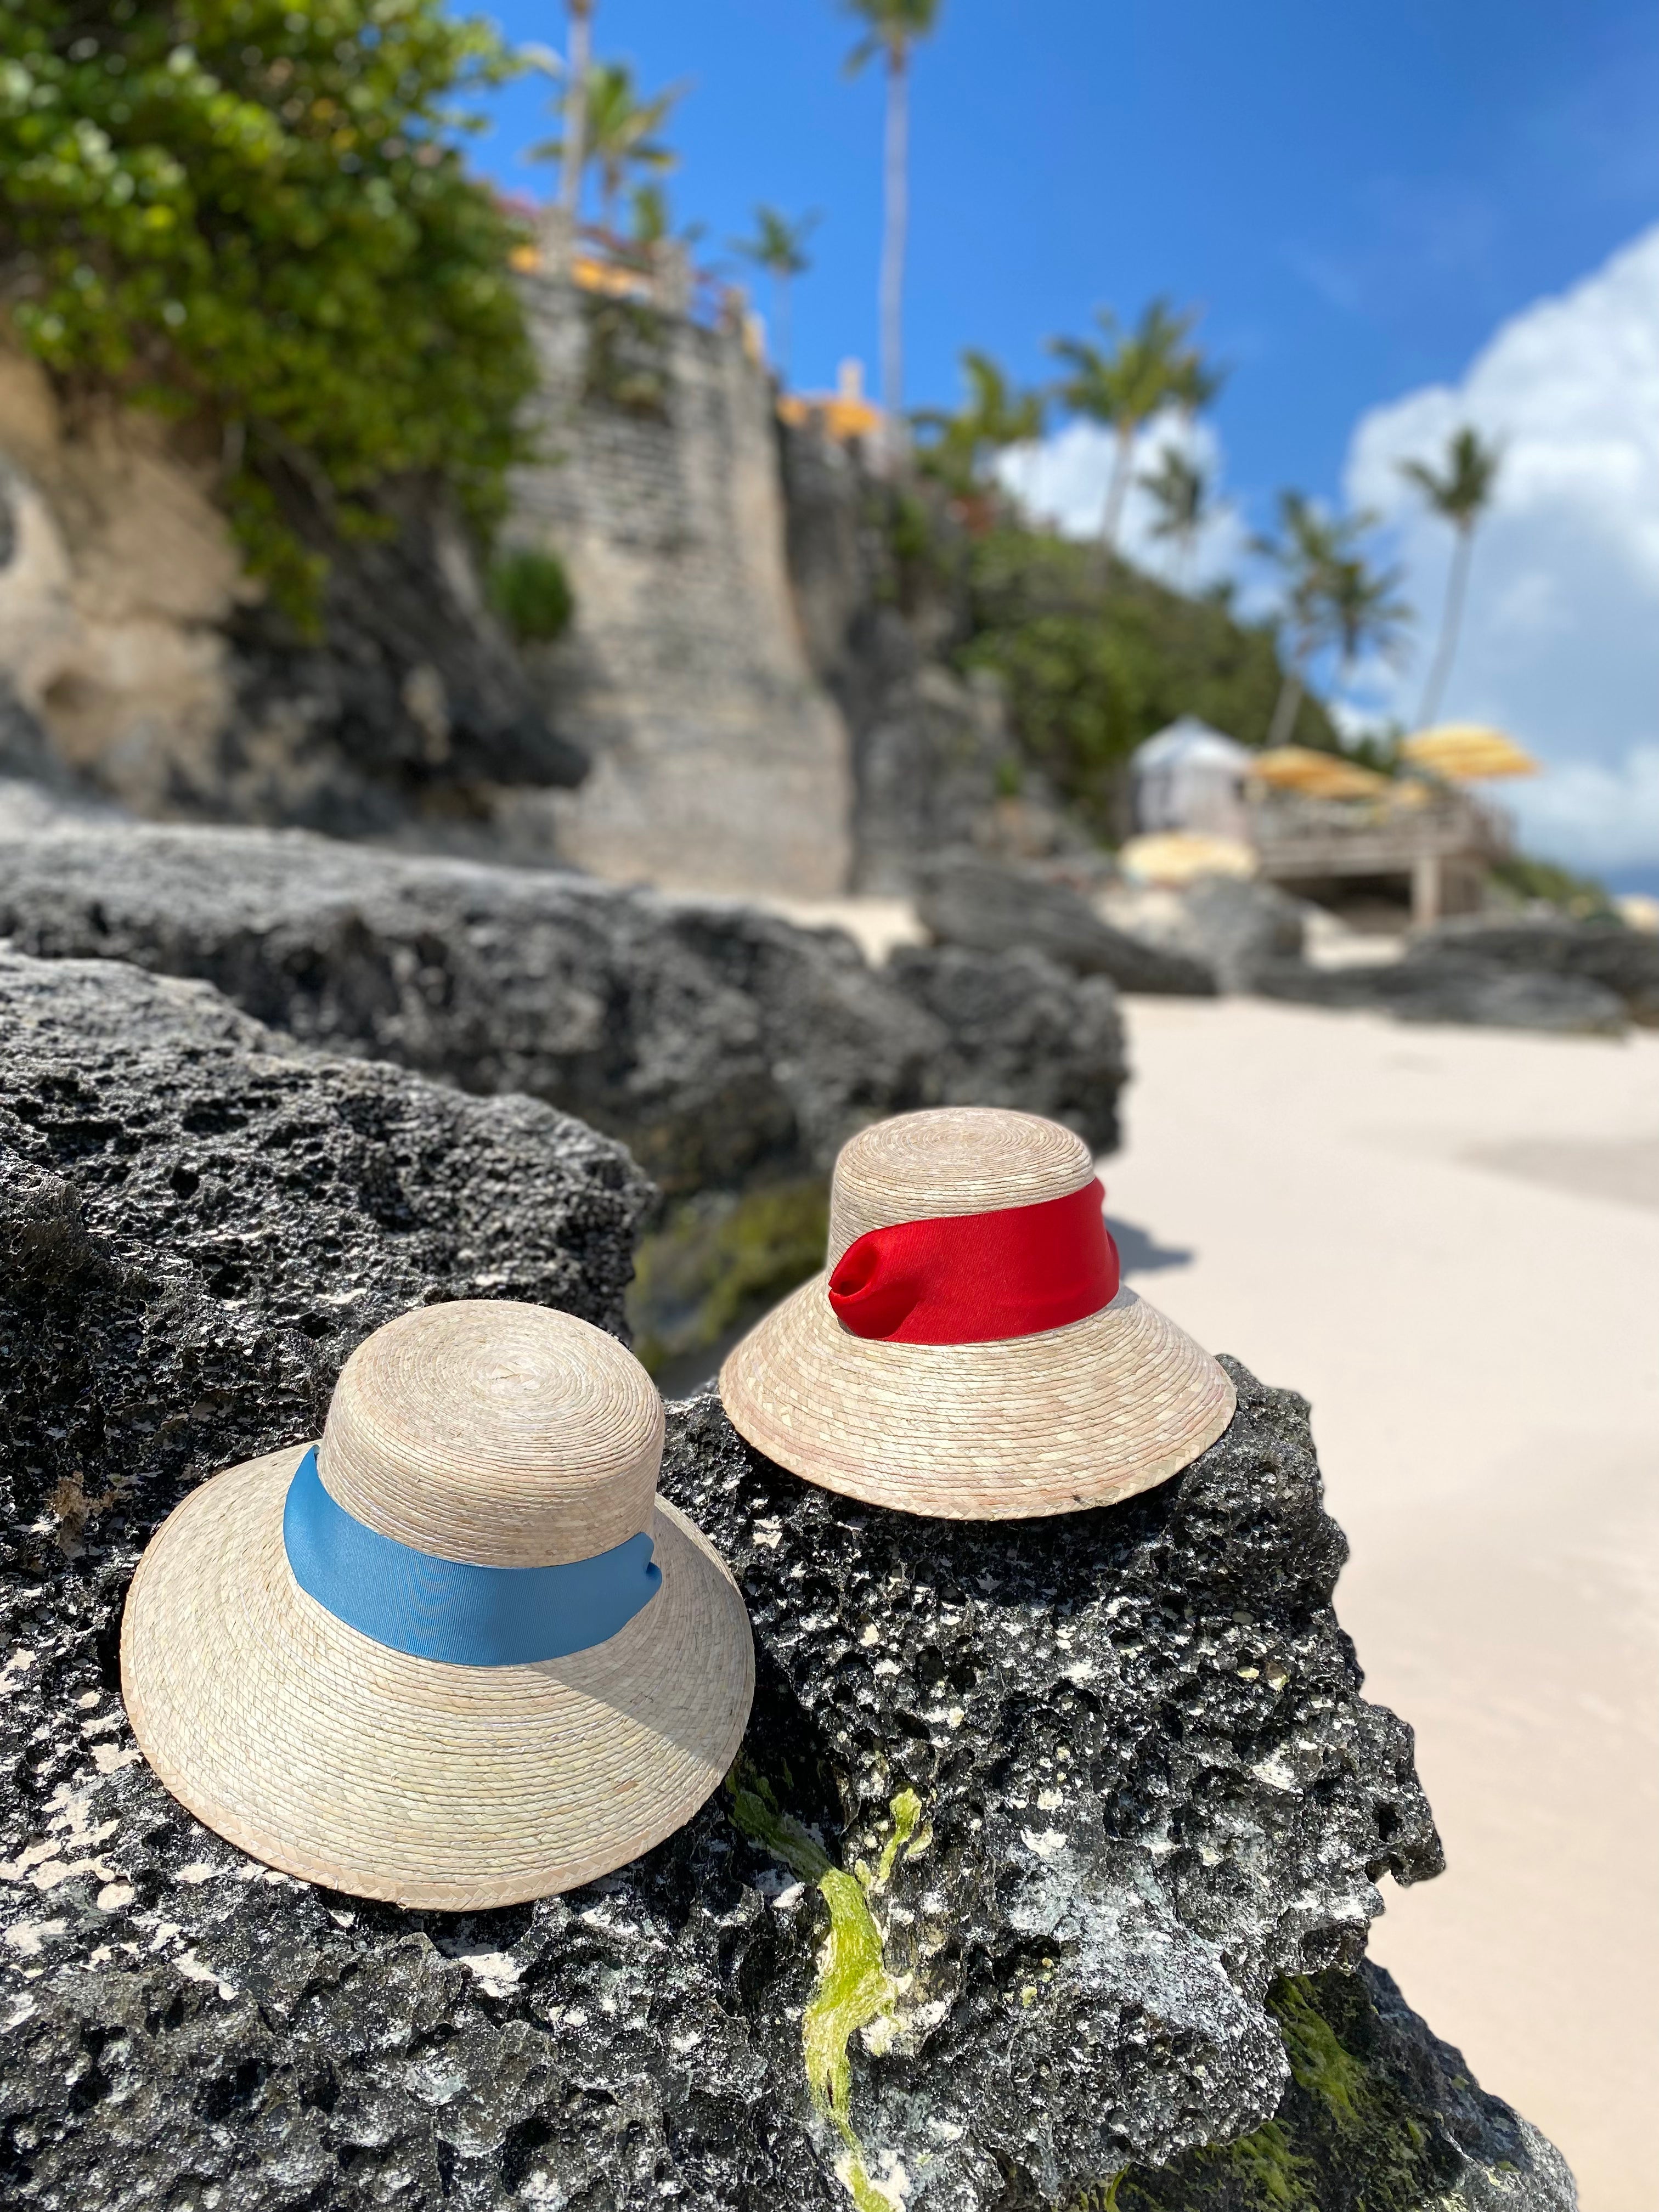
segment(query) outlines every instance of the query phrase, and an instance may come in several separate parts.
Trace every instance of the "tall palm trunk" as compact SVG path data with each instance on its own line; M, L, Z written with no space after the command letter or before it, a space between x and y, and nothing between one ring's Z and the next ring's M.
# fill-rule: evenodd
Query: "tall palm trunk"
M776 364L780 386L787 390L788 384L791 325L790 321L790 283L787 275L775 278L775 312Z
M569 0L568 75L564 143L559 204L574 224L579 208L586 150L585 144L588 76L590 64L592 0Z
M1300 662L1293 661L1284 675L1267 738L1269 748L1287 744L1293 731L1304 690L1304 676Z
M1114 457L1102 522L1101 537L1103 549L1109 562L1115 557L1117 540L1121 521L1121 516L1129 486L1135 426L1121 423L1116 429Z
M884 156L884 229L880 283L881 385L889 449L896 453L901 446L903 385L902 343L902 297L908 205L908 79L905 50L897 43L889 46Z
M1459 635L1472 556L1474 536L1472 523L1460 523L1457 526L1438 642L1419 706L1418 728L1428 727L1438 708L1454 660Z

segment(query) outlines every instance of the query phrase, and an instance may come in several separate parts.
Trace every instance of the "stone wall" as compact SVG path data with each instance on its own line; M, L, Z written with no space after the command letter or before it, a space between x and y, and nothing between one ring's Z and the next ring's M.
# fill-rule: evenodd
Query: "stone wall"
M517 477L508 542L556 551L573 581L577 614L567 638L529 655L532 672L550 719L593 758L593 771L578 795L537 803L554 820L559 851L594 872L675 887L822 895L842 890L850 873L851 762L845 724L809 664L789 587L772 390L738 333L534 275L525 293L544 374L538 420L544 459Z

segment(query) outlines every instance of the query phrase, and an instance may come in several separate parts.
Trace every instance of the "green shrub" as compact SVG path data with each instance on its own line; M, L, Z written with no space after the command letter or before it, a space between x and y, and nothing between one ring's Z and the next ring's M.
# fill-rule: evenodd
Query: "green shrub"
M643 301L587 294L582 301L587 336L582 397L586 399L646 420L667 422L671 389L668 323L660 311Z
M449 15L438 0L9 0L0 12L0 274L15 337L62 380L205 423L225 459L225 502L249 558L295 611L313 605L323 564L295 535L283 489L297 484L341 533L380 532L376 484L407 471L434 471L480 522L499 510L504 469L516 455L515 410L534 379L532 355L508 262L518 233L445 138L455 98L509 66L492 30Z
M519 642L551 642L566 632L574 612L574 596L563 566L554 554L530 549L514 549L504 553L493 564L489 573L488 595L492 609Z
M1107 572L1096 549L1007 524L974 542L971 553L969 635L957 654L963 666L991 668L1004 684L1021 750L1097 831L1109 836L1120 826L1121 784L1127 757L1136 745L1182 714L1193 714L1246 744L1265 740L1282 675L1273 627L1238 621L1223 593L1186 598L1116 561ZM1292 734L1296 743L1335 750L1337 735L1317 700L1304 698Z
M1580 876L1559 866L1516 854L1495 863L1489 871L1497 885L1522 902L1545 902L1572 919L1617 921L1620 917L1606 887L1595 878Z

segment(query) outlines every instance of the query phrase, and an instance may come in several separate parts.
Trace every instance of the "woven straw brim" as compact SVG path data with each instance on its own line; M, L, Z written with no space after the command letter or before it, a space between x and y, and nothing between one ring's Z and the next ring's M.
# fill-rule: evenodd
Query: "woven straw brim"
M145 1553L129 1595L122 1637L123 1692L137 1741L165 1786L205 1824L259 1860L312 1882L409 1906L482 1910L566 1890L623 1865L679 1827L717 1787L738 1748L753 1693L753 1652L745 1609L728 1572L699 1531L659 1498L653 1531L663 1583L649 1603L612 1638L579 1654L530 1666L469 1668L419 1660L383 1647L332 1617L294 1583L281 1536L284 1497L304 1446L294 1446L219 1474L182 1501Z
M862 1339L844 1329L830 1305L823 1273L792 1294L735 1347L721 1369L719 1389L728 1415L743 1437L782 1466L833 1492L918 1514L972 1520L1033 1517L1108 1504L1157 1485L1185 1466L1223 1432L1235 1411L1234 1387L1217 1362L1158 1310L1126 1288L1103 1311L1061 1328L1017 1339L943 1346Z

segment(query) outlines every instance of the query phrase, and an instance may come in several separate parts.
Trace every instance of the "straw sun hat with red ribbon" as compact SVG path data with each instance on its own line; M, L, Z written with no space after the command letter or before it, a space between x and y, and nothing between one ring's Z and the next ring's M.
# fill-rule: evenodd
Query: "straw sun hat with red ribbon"
M612 1338L573 1316L513 1302L464 1301L405 1313L355 1351L337 1383L322 1438L227 1470L187 1495L150 1541L127 1599L121 1646L123 1692L137 1741L164 1784L206 1825L270 1865L328 1887L412 1906L475 1910L571 1888L625 1863L678 1827L720 1784L745 1728L754 1679L748 1618L730 1574L697 1528L654 1492L665 1433L662 1402L642 1367Z
M1234 1388L1216 1361L1154 1307L1122 1283L1088 1147L1068 1128L1035 1115L993 1109L950 1108L904 1115L864 1128L843 1147L833 1172L827 1269L791 1295L734 1348L720 1370L720 1395L738 1431L782 1466L830 1491L920 1514L970 1519L1036 1516L1106 1504L1158 1484L1187 1464L1220 1435L1234 1412Z

